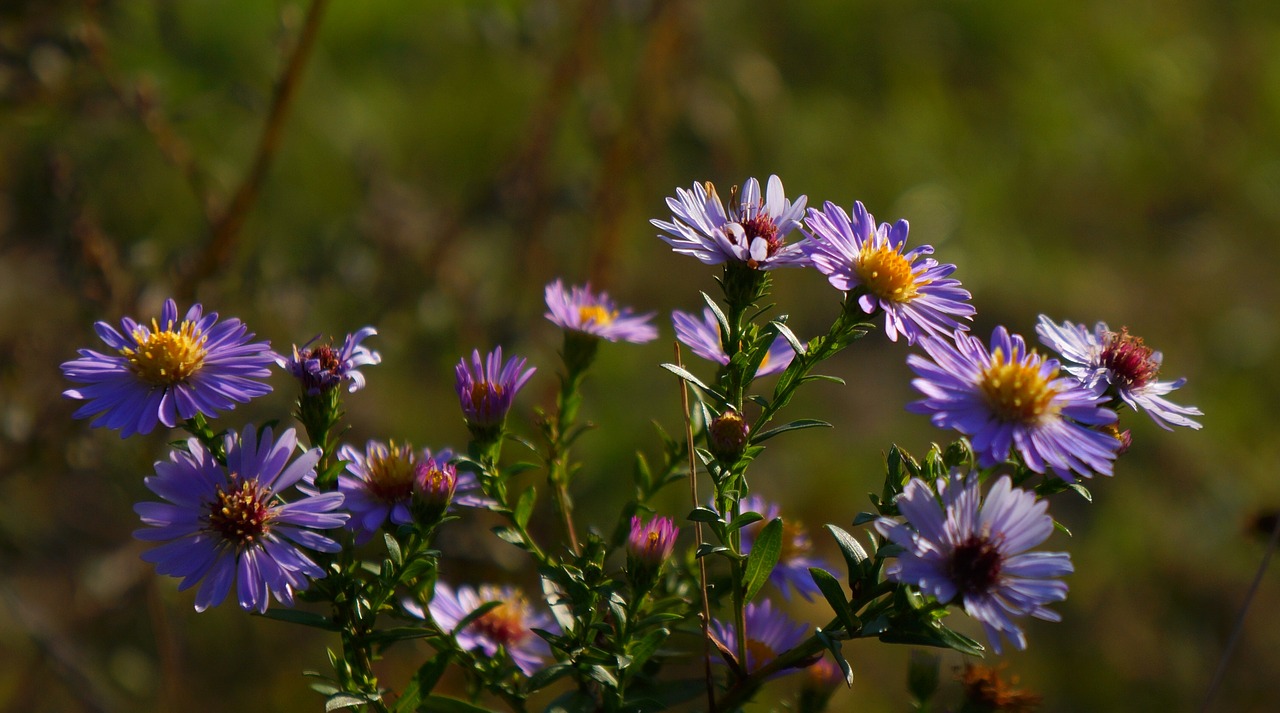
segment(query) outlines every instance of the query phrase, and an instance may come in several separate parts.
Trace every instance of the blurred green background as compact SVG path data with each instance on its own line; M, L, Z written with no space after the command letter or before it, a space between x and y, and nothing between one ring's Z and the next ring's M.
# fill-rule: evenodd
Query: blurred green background
M1280 504L1276 427L1280 236L1280 5L1271 0L749 2L396 0L327 3L259 185L236 227L224 218L255 157L277 83L308 24L304 2L7 0L0 9L0 711L319 710L299 671L328 669L323 648L337 643L223 607L197 616L190 597L139 560L132 506L170 434L125 440L72 420L57 366L96 341L92 321L151 316L170 294L240 318L278 348L375 324L385 364L367 369L370 387L348 400L353 440L394 437L434 448L465 443L452 389L452 363L472 349L502 344L541 367L520 405L523 415L553 400L559 334L542 319L542 286L557 277L604 286L625 303L658 312L664 339L640 347L608 344L590 381L584 415L605 427L583 441L579 499L585 518L604 528L629 489L631 452L655 447L649 419L676 427L679 393L657 364L670 356L670 309L696 309L717 271L671 253L649 224L677 186L781 175L790 193L848 206L858 198L881 220L910 219L913 243L931 243L973 294L980 336L999 324L1030 335L1037 315L1126 326L1166 353L1164 378L1189 377L1174 399L1204 409L1204 430L1168 433L1131 416L1135 444L1111 480L1095 481L1093 505L1061 495L1053 510L1076 534L1049 543L1071 551L1077 570L1061 624L1029 623L1030 650L1004 658L1025 686L1045 695L1044 711L1183 710L1198 707L1264 548L1251 520ZM881 480L882 452L894 441L916 453L950 437L902 408L912 398L903 345L872 337L830 363L849 385L801 392L790 415L825 418L837 428L781 438L755 467L753 483L812 526L849 523ZM1280 710L1280 572L1266 575L1214 709L1226 711ZM857 681L832 710L906 710L904 649L863 641L846 647ZM512 550L477 527L455 526L446 539L448 580L519 579ZM816 272L778 272L776 300L803 338L827 326L839 299ZM228 425L284 413L294 393L282 374L272 395L231 413ZM379 671L396 688L421 650L405 645ZM828 616L815 604L793 612L816 623ZM683 516L682 492L668 492L667 512ZM839 559L819 530L819 550Z

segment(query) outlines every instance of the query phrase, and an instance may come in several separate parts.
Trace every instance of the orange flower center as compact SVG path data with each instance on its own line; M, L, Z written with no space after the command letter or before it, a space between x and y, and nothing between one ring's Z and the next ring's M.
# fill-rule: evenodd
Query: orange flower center
M480 632L498 644L508 647L523 640L529 633L523 622L523 599L518 597L513 601L500 604L477 619L472 625Z
M228 490L218 485L216 500L210 504L209 525L211 529L219 534L225 539L241 546L252 544L269 530L270 511L265 500L267 494L257 481L248 480L236 483L234 475Z

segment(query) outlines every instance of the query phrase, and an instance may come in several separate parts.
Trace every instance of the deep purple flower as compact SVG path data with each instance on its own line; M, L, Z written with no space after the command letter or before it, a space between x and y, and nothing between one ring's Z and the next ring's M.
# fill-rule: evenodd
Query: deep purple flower
M526 360L515 356L503 363L500 345L482 361L478 350L473 351L470 368L465 357L457 365L455 387L465 417L470 428L484 430L501 428L512 405L515 394L524 386L537 369L531 368L524 370Z
M879 309L885 312L885 334L894 342L901 333L911 345L922 335L945 335L968 328L958 319L970 319L976 311L968 302L970 295L957 281L948 277L957 268L950 264L942 264L927 256L934 252L928 244L905 250L909 227L907 220L900 220L892 226L886 223L877 226L873 217L860 202L854 202L852 218L835 203L827 202L822 211L810 209L806 223L813 236L801 244L816 268L840 291L858 293L858 306L869 315Z
M323 578L326 572L305 555L302 548L324 552L339 552L340 544L315 531L343 526L349 515L338 511L344 502L342 493L307 494L288 503L278 498L289 487L314 476L321 449L311 449L289 463L297 444L294 430L288 429L275 441L269 426L258 433L251 424L240 435L232 432L225 435L226 467L221 466L197 438L187 440L187 451L173 450L169 462L156 462L156 475L145 479L146 486L166 502L141 502L134 507L146 527L133 532L137 539L165 543L144 552L141 558L156 565L157 573L182 578L181 591L203 581L194 599L197 612L222 602L235 582L238 602L245 611L266 612L269 594L285 606L292 606L294 591L305 589L311 579Z
M800 521L783 519L782 550L777 564L770 574L769 580L789 601L793 589L809 602L820 591L809 572L809 567L828 568L825 562L812 555L813 545L806 528ZM769 522L780 516L780 507L775 503L767 501L759 495L753 494L741 500L741 512L757 512L763 516L763 520L741 529L741 548L744 555L750 552L758 532Z
M550 653L549 645L531 629L556 630L549 614L534 609L518 588L483 585L478 590L465 585L459 586L456 591L444 582L436 582L434 596L428 607L431 617L440 629L455 636L458 644L464 650L477 651L490 658L497 656L500 651L505 651L510 660L527 676L532 675L539 669ZM453 631L461 620L487 602L502 602L459 631ZM421 606L412 601L404 601L406 611L420 618L426 618Z
M657 337L657 329L650 322L654 313L637 315L629 308L620 308L605 292L593 293L589 286L575 286L566 291L561 280L556 280L545 287L545 299L548 311L544 316L559 327L615 342L620 340L636 343L649 342Z
M1086 476L1096 473L1109 475L1120 444L1113 436L1090 427L1113 424L1116 414L1100 405L1102 397L1087 390L1075 378L1058 376L1058 360L1041 358L1038 353L1028 350L1022 336L1009 334L1004 327L996 327L989 346L963 332L955 332L955 342L938 337L923 337L919 343L933 361L917 355L908 356L908 363L918 376L911 384L926 397L907 406L909 411L929 415L935 426L955 429L970 437L982 468L1004 461L1014 448L1029 468L1043 474L1047 468L1063 480L1073 482L1072 472Z
M301 384L306 394L314 396L334 388L344 381L349 382L348 391L353 393L365 386L364 376L357 369L362 366L380 364L381 355L360 344L365 339L378 333L373 327L366 327L354 333L347 335L341 348L336 350L330 342L311 347L319 337L314 337L301 348L295 345L291 357L277 356L276 360L279 365L294 376Z
M704 308L702 319L698 319L694 314L681 311L673 311L672 318L677 338L701 358L724 365L729 364L729 358L723 347L719 324L711 308ZM796 354L787 340L779 335L773 342L757 370L755 376L761 377L784 371Z
M780 655L803 642L810 634L810 627L794 621L781 610L774 610L771 600L765 599L758 602L748 603L745 608L746 648L746 661L742 662L747 672L751 673L768 664ZM712 619L711 629L718 640L731 652L737 652L737 631L733 623Z
M884 569L887 579L912 585L943 603L960 602L970 616L982 623L997 655L1001 651L1000 635L1007 637L1019 649L1026 649L1025 635L1014 620L1027 615L1049 621L1060 621L1060 616L1045 605L1066 599L1067 585L1056 579L1074 571L1068 553L1027 552L1046 540L1053 530L1053 520L1046 512L1048 501L1037 501L1033 493L1012 487L1009 476L1000 476L982 502L976 475L967 478L939 482L941 502L921 479L911 479L896 502L908 523L882 518L876 522L876 530L906 550Z
M95 323L96 333L116 353L106 354L87 349L78 350L81 357L60 365L67 380L86 386L65 390L63 396L86 401L73 415L77 418L97 416L90 425L121 429L121 437L150 433L158 423L171 428L200 414L211 417L271 391L271 387L254 379L268 378L274 357L267 342L250 342L253 336L237 318L218 323L218 313L204 314L200 304L193 305L179 321L176 304L172 299L165 301L160 318L147 327L125 316L121 321L121 332L105 322Z
M454 487L451 493L452 502L469 507L484 506L489 502L478 494L479 486L474 474L469 472L457 473L451 462L453 455L449 449L444 449L433 455L428 448L416 452L410 444L398 445L393 441L388 444L370 440L362 452L349 445L343 445L338 452L339 458L346 462L346 472L338 477L338 488L346 497L346 508L353 516L346 526L357 533L357 543L365 543L389 521L394 526L414 523L412 508L415 488L423 487L416 482L432 470L448 470L454 476Z
M1141 338L1130 335L1125 327L1114 333L1105 322L1097 322L1092 333L1082 324L1078 325L1068 321L1058 324L1041 314L1037 330L1042 342L1062 355L1068 363L1064 368L1088 388L1103 394L1110 393L1136 411L1146 411L1155 423L1168 430L1177 425L1200 430L1201 424L1187 416L1203 416L1199 408L1176 405L1163 397L1185 384L1185 377L1171 382L1157 380L1162 363L1162 353L1145 346Z
M770 176L766 195L762 200L759 182L754 177L747 180L740 195L731 192L729 204L724 204L711 183L695 184L691 190L677 189L675 198L667 198L667 204L673 215L672 221L652 220L652 224L664 232L659 237L673 247L674 252L695 257L705 264L737 263L759 270L770 270L779 267L802 267L808 264L807 257L796 244L785 244L785 237L800 225L807 199L804 195L793 202L787 201L781 180L776 176Z

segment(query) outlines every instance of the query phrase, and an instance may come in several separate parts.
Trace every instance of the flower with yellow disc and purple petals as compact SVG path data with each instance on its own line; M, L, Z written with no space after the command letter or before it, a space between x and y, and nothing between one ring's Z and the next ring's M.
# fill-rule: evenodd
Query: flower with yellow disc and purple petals
M134 507L146 527L133 532L139 540L164 543L142 553L142 559L155 564L157 573L181 578L180 591L200 584L195 600L195 610L203 611L222 602L235 586L238 603L246 611L266 612L270 596L286 606L292 606L295 592L305 589L310 581L326 575L303 551L338 552L342 545L317 531L341 527L350 515L341 511L344 495L337 492L318 493L303 491L303 497L286 502L279 497L291 486L312 479L321 449L311 449L290 462L298 444L293 428L274 439L270 427L258 432L251 424L241 433L229 432L223 437L227 463L223 467L197 438L188 439L185 450L173 450L169 460L155 463L156 474L145 479L145 485L166 502L140 502Z
M517 588L483 585L478 588L462 585L455 589L442 582L437 582L428 610L431 618L441 630L454 636L460 648L492 658L503 652L526 676L533 675L543 665L550 653L549 646L532 629L557 630L550 615L533 608L526 597ZM499 601L497 605L459 630L455 630L459 622L485 604ZM427 614L415 601L407 600L403 605L410 614L425 619Z
M810 566L828 570L828 564L812 554L813 545L805 526L796 519L783 519L782 549L777 563L769 576L769 580L789 601L792 588L807 601L820 592L809 571ZM767 501L761 495L753 494L742 500L740 506L742 512L758 512L764 519L741 529L741 549L744 555L749 553L760 530L769 522L779 517L781 510L778 504Z
M605 292L593 293L589 286L575 286L567 290L560 279L545 286L545 299L548 310L544 317L563 329L584 334L614 342L623 341L634 343L644 343L655 339L658 334L656 327L649 323L655 313L636 314L629 308L620 308Z
M1126 327L1115 333L1103 322L1097 322L1092 332L1083 325L1065 321L1059 324L1042 315L1036 328L1042 342L1062 355L1066 362L1064 368L1089 388L1117 399L1136 411L1145 411L1157 425L1170 431L1176 425L1200 430L1202 424L1188 417L1204 415L1198 408L1174 404L1163 396L1185 385L1185 377L1170 382L1157 380L1163 359L1163 354L1146 346L1141 338L1132 336Z
M955 331L954 340L925 336L918 342L930 358L909 354L907 361L918 377L911 384L926 397L907 406L910 411L930 416L935 426L954 429L969 437L981 467L990 467L1007 459L1015 450L1029 469L1042 474L1049 470L1065 481L1074 482L1074 475L1109 474L1121 443L1111 435L1095 429L1114 423L1117 414L1102 406L1103 399L1069 376L1059 376L1059 363L1028 349L1021 335L1010 335L1004 327L995 328L989 347L967 333Z
M481 507L489 502L480 495L478 482L474 474L469 472L458 473L452 462L452 451L444 449L433 455L429 449L416 450L409 444L400 445L370 440L362 451L345 444L338 451L338 457L346 463L346 471L338 477L338 489L346 496L346 509L353 515L346 527L356 532L357 543L364 544L388 522L395 526L414 523L412 508L416 488L421 489L421 481L432 469L448 471L454 485L449 494L449 500L461 506Z
M672 319L677 339L688 347L701 358L723 365L729 364L729 358L723 347L719 323L713 311L709 308L704 308L701 320L693 314L677 310L672 312ZM777 336L771 345L756 371L755 377L767 376L785 370L795 356L795 352L788 341L781 336Z
M519 357L512 357L504 363L502 349L500 345L482 360L478 350L474 350L470 363L464 357L455 367L455 388L467 425L474 432L487 433L500 430L513 403L516 393L525 385L535 372L536 368L524 369L526 359Z
M809 635L811 627L795 621L780 609L774 610L771 600L766 599L749 603L745 607L746 661L741 663L747 673L751 673L770 663L780 655L803 642ZM733 623L712 619L711 631L729 652L737 653L737 630Z
M906 250L909 225L906 220L878 225L860 201L854 203L852 217L836 204L827 201L822 210L810 209L806 222L812 237L800 244L816 269L823 273L834 287L855 297L859 308L869 315L881 309L885 315L885 334L893 342L902 334L910 345L923 335L949 335L952 331L968 329L961 319L970 319L976 311L968 302L971 296L956 280L949 277L956 269L954 265L941 263L930 257L934 249L927 244Z
M88 349L79 350L80 358L61 364L62 373L69 381L84 385L64 391L63 396L86 401L72 416L78 418L95 417L91 426L120 429L121 437L150 433L159 423L171 429L199 415L211 417L271 391L271 387L256 380L270 376L270 367L276 358L268 342L256 342L237 318L219 322L217 313L204 313L201 304L195 304L180 319L174 299L165 301L160 317L147 326L128 317L122 318L120 332L104 321L94 324L98 335L114 353L103 353Z

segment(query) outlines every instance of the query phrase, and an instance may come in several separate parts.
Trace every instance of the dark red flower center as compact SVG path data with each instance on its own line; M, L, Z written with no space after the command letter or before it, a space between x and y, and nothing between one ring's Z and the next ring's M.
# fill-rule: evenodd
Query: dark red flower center
M768 255L772 256L781 246L781 241L778 234L778 229L773 219L769 214L762 212L751 218L740 222L746 237L746 243L748 248L757 237L765 240L768 247Z
M268 492L255 480L239 481L233 477L228 487L217 486L217 498L210 504L209 527L225 539L239 546L249 545L261 538L268 531L271 518Z
M956 547L952 554L950 570L951 579L963 593L983 593L991 591L999 581L1004 556L999 550L995 541L988 537L975 534Z
M524 639L528 632L524 624L522 601L515 602L505 602L487 612L476 620L472 625L476 630L496 643L508 647L519 642Z
M1130 335L1126 327L1119 332L1108 332L1101 356L1101 364L1110 371L1114 380L1124 387L1129 388L1141 387L1154 380L1158 374L1160 364L1153 358L1153 350L1145 345L1141 338Z

